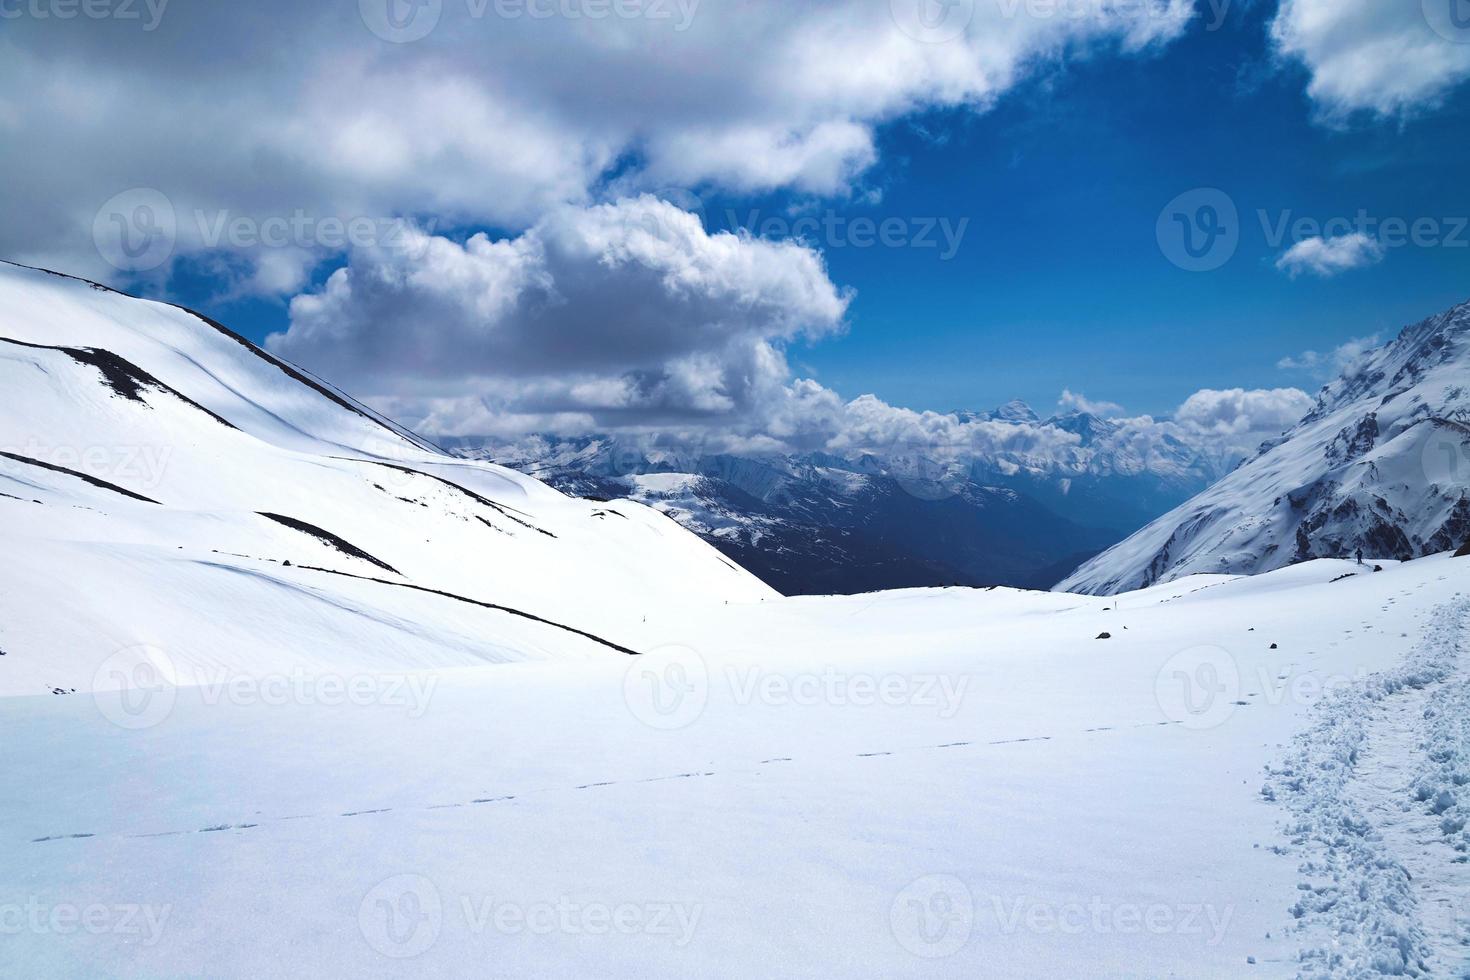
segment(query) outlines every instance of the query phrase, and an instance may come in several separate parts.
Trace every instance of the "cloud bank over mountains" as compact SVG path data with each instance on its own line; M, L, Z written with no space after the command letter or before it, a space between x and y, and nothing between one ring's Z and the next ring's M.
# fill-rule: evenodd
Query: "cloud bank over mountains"
M868 394L848 400L814 380L796 377L785 353L791 343L820 341L843 332L849 295L831 281L820 254L805 246L704 229L696 217L649 195L605 205L557 210L519 237L497 240L479 234L463 245L416 231L398 247L357 250L320 290L293 299L290 330L268 339L271 350L358 391L387 412L431 435L516 437L532 433L645 435L719 452L890 452L906 446L958 457L1003 452L1053 457L1078 446L1080 435L1045 423L906 410ZM1172 437L1223 455L1243 454L1295 422L1310 406L1310 398L1293 388L1270 391L1203 391L1189 398L1172 421L1127 417L1121 406L1065 390L1057 407L1106 417L1146 456L1152 443Z

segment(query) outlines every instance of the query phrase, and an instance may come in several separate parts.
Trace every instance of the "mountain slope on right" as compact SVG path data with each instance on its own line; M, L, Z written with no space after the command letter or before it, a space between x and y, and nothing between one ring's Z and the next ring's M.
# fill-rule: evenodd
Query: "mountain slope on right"
M1403 330L1396 340L1363 356L1338 379L1321 390L1314 409L1294 427L1218 483L1090 561L1055 587L1059 591L1109 595L1200 573L1255 574L1313 558L1353 556L1361 548L1364 558L1409 559L1460 547L1470 538L1470 311L1469 302Z

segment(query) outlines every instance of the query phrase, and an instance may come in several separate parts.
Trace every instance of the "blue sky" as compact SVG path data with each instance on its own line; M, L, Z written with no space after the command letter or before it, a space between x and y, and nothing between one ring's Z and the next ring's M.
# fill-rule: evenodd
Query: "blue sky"
M858 286L851 336L802 354L826 383L843 391L874 390L894 403L937 409L984 407L1014 395L1047 406L1065 386L1142 411L1166 413L1198 387L1309 385L1317 379L1277 369L1280 358L1306 349L1329 350L1350 338L1391 331L1470 298L1470 232L1459 235L1460 248L1396 248L1380 264L1327 279L1282 273L1257 212L1265 210L1273 227L1285 213L1324 220L1359 214L1412 219L1470 215L1470 101L1463 94L1440 112L1406 123L1360 120L1347 130L1315 125L1298 71L1271 67L1259 10L1216 35L1197 29L1157 59L1129 62L1098 60L1077 65L1052 84L1029 86L988 116L935 121L952 139L941 145L926 142L903 124L886 135L906 165L893 167L875 214L959 214L972 219L961 251L948 263L925 251L829 249L834 279ZM1238 252L1224 268L1203 274L1183 271L1164 258L1155 236L1158 213L1174 196L1200 186L1224 189L1240 208L1242 238Z
M794 364L844 394L874 393L890 402L920 409L986 408L1020 396L1045 411L1065 387L1142 412L1166 414L1198 388L1315 386L1320 376L1277 369L1279 359L1309 349L1327 351L1352 338L1390 332L1470 297L1470 230L1459 235L1462 248L1393 248L1380 264L1329 278L1288 276L1273 265L1287 244L1272 246L1259 215L1273 228L1286 214L1326 221L1338 216L1419 219L1470 215L1470 183L1463 178L1470 151L1470 96L1462 92L1438 110L1407 121L1359 117L1346 126L1317 124L1300 69L1278 63L1267 42L1268 3L1232 11L1222 29L1209 32L1203 19L1161 54L1139 59L1082 58L1007 95L990 114L948 109L887 125L881 132L883 161L850 199L812 201L789 194L754 196L700 195L710 230L812 212L849 220L902 218L917 235L924 219L969 220L957 253L944 261L944 237L935 229L936 248L855 247L844 238L818 240L836 284L856 290L848 334L793 349ZM1242 220L1240 249L1225 267L1207 274L1182 271L1164 258L1155 235L1159 212L1174 196L1199 187L1221 188L1235 200ZM288 325L284 303L255 300L219 303L212 279L180 276L174 286L186 300L206 306L257 340Z

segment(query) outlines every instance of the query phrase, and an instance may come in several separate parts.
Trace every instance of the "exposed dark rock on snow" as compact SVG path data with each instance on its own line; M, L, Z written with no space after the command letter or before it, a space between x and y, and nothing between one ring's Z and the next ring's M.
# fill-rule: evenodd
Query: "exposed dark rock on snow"
M315 537L331 547L345 554L368 562L393 574L400 574L396 569L354 545L337 535L309 523L285 516L265 512L261 512L261 516L287 527Z
M143 392L150 390L167 394L202 412L227 428L237 429L232 423L162 382L131 362L112 352L95 348L75 348L34 344L1 337L0 342L27 348L53 351L66 355L77 363L93 367L101 373L105 385L119 397L148 406Z
M159 501L82 472L5 451L0 451L0 456L25 464L75 477L95 487L108 490L139 501L157 505Z

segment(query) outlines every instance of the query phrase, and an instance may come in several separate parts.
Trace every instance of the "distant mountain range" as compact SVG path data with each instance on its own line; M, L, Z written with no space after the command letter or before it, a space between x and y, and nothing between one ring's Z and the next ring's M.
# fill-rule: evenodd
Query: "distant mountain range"
M849 593L931 585L1050 587L1084 561L1212 483L1229 465L1169 435L1140 450L1117 423L1082 411L1044 419L1019 400L987 413L953 412L957 422L991 421L1005 427L1066 433L1075 438L1051 439L1061 450L957 453L919 443L894 446L883 452L745 456L640 446L611 437L536 437L505 445L478 439L440 440L451 452L516 468L575 496L603 499L632 498L664 512L785 594Z
M1082 566L1056 588L1106 595L1198 573L1258 573L1313 558L1350 556L1361 550L1367 558L1410 559L1461 547L1470 533L1470 303L1404 329L1396 340L1366 355L1321 392L1312 411L1285 435L1215 485Z

